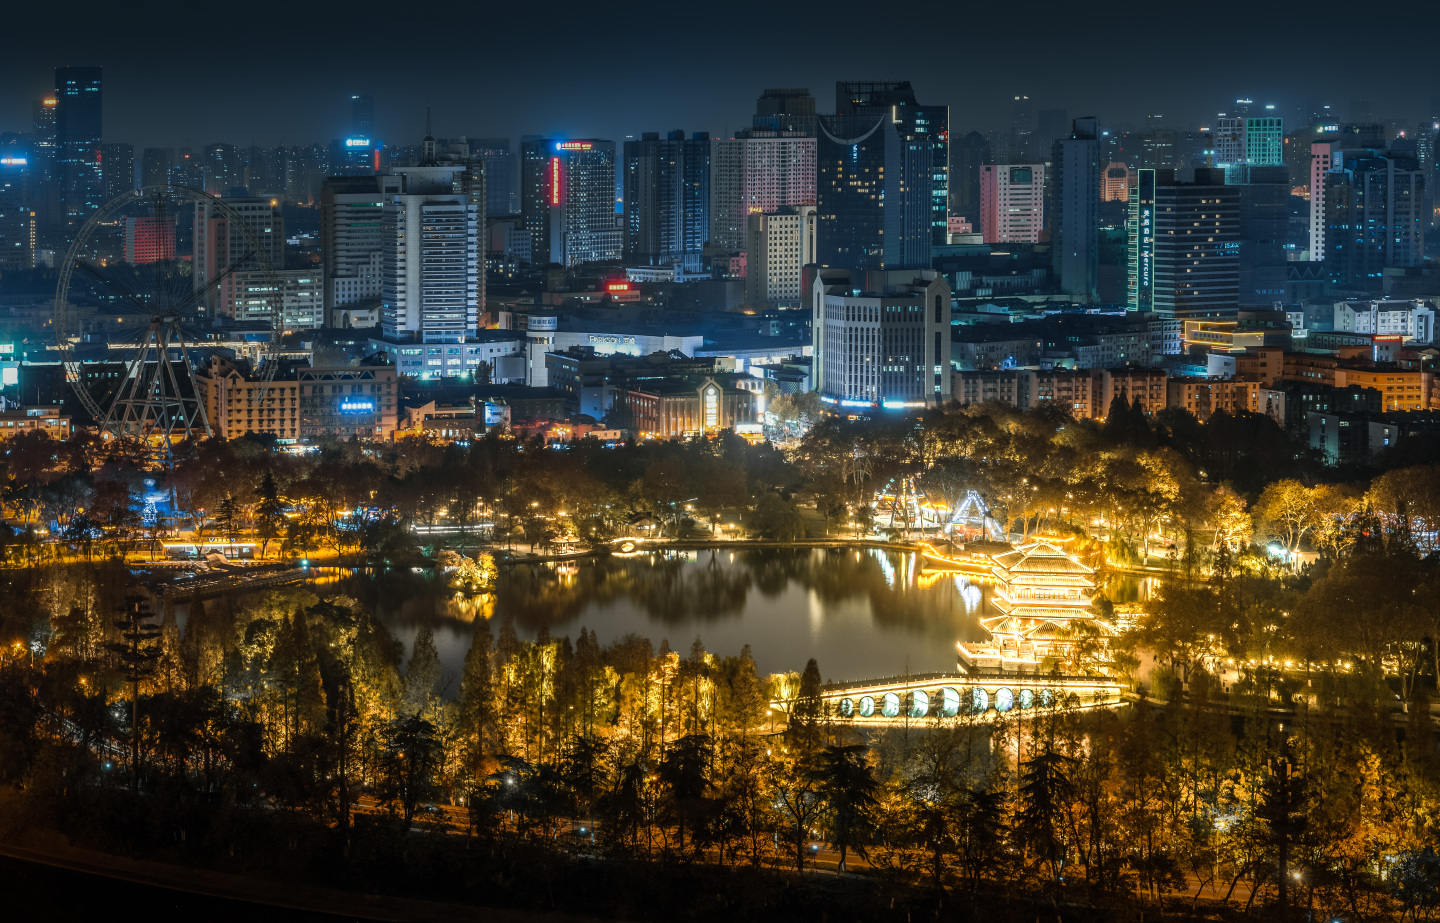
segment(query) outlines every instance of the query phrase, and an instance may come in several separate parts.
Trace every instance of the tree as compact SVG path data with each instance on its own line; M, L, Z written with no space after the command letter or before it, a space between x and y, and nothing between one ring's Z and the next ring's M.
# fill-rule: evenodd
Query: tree
M1049 877L1052 882L1058 880L1059 870L1064 858L1064 835L1066 811L1075 797L1070 775L1075 763L1074 759L1048 747L1022 764L1022 775L1019 793L1020 806L1016 816L1016 832L1023 843L1049 867Z
M852 848L864 858L868 858L865 851L866 836L875 825L874 812L877 805L876 793L879 785L866 759L868 747L861 745L828 746L820 754L817 768L812 770L830 842L840 851L839 870L845 872L847 851Z
M405 674L404 691L405 708L412 714L421 714L430 703L440 679L441 669L432 628L427 625L421 627L417 633L412 649L411 657Z
M667 750L659 766L660 781L667 787L678 831L680 853L684 852L687 827L693 827L695 819L703 813L705 797L711 787L708 771L714 757L712 739L706 734L690 734L680 738Z
M1256 531L1280 542L1287 553L1287 559L1293 563L1302 539L1320 524L1322 513L1317 500L1317 490L1306 487L1298 481L1290 478L1270 483L1260 495L1252 511Z
M233 495L227 495L220 503L215 513L215 520L227 541L234 543L240 517L240 509L238 503Z
M128 595L118 609L122 617L114 622L122 640L107 644L107 648L120 659L126 681L131 685L131 738L132 790L138 793L140 766L139 684L153 674L160 652L161 629L153 620L147 600L137 595Z
M380 767L380 784L377 793L383 801L398 804L406 827L412 822L418 806L436 793L435 777L441 750L435 735L435 726L417 715L411 714L399 717L390 722L384 731Z
M261 544L261 558L265 556L269 544L279 539L283 533L285 518L285 510L272 471L267 468L257 492L257 500L255 511L257 534Z

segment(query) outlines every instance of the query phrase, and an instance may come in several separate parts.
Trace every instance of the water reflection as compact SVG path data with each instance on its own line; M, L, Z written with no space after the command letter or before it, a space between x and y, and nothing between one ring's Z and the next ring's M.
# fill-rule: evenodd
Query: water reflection
M592 629L603 646L633 633L684 651L697 636L711 652L731 656L748 643L762 672L799 670L815 656L826 679L842 680L955 669L955 643L982 640L979 618L988 613L990 586L981 578L925 569L916 555L879 549L713 550L636 554L555 564L524 564L501 568L496 592L479 597L458 597L434 578L408 573L342 577L340 589L367 603L409 648L419 624L432 624L445 670L458 678L476 619L490 619L494 630L509 619L520 638L533 639L543 626L556 638ZM1120 603L1149 597L1149 581L1131 578L1112 584L1112 599Z

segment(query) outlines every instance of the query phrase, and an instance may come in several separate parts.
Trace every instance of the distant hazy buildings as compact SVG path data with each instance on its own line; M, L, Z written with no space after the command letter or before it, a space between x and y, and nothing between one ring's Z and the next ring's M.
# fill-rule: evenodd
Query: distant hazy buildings
M770 214L754 213L749 216L748 223L746 292L748 304L756 309L793 308L801 306L802 297L802 269L815 261L816 227L816 208L810 205L784 207Z
M615 148L613 141L594 139L536 139L522 143L521 179L522 217L526 231L531 235L531 261L538 265L553 263L569 267L587 263L621 260L623 232L616 213Z
M486 215L492 217L519 214L519 201L516 189L516 162L509 138L481 138L471 141L474 154L484 165L486 188Z
M625 231L624 258L629 264L654 266L681 264L694 271L699 269L710 227L711 142L708 133L694 132L688 139L683 131L674 130L662 138L658 132L644 132L640 139L625 141L623 187Z
M223 199L223 208L208 202L197 202L194 211L194 243L192 273L192 290L197 293L209 288L211 281L232 268L250 268L266 266L275 271L284 270L284 220L268 198L235 197ZM237 317L237 274L233 271L207 292L206 298L213 312L226 316Z
M1318 176L1322 179L1323 261L1332 284L1355 289L1379 289L1384 268L1419 266L1424 258L1424 232L1427 225L1425 178L1412 144L1398 142L1386 146L1379 126L1346 126L1328 151L1328 169ZM1325 160L1327 152L1320 150L1312 168L1312 181ZM1312 211L1312 219L1321 217Z
M37 229L34 211L27 205L28 173L28 158L18 155L0 156L0 271L33 269Z
M134 149L132 145L123 143L106 143L101 145L102 203L134 189L135 179Z
M133 265L142 265L176 258L176 223L173 216L126 216L124 220L124 261Z
M779 88L764 90L756 105L756 112L752 121L752 127L758 130L814 136L816 124L816 102L808 88Z
M1105 168L1102 176L1101 189L1101 201L1110 202L1128 202L1133 173L1124 162L1110 162Z
M1041 163L1028 164L995 164L981 166L981 232L986 243L1036 243L1040 241L1044 222L1045 165Z

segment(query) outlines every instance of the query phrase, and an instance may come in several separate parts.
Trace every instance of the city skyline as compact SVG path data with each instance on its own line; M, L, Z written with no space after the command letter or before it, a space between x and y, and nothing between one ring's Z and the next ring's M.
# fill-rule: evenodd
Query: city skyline
M1207 121L1239 95L1274 104L1287 120L1304 107L1329 104L1343 121L1353 100L1370 100L1377 118L1414 120L1431 114L1423 57L1350 50L1325 5L1294 18L1282 10L1250 10L1244 27L1194 28L1196 13L1157 13L1139 20L1109 19L1088 10L1040 9L1030 20L1047 28L1026 30L1004 11L905 8L890 17L898 24L921 22L924 33L897 27L899 41L866 43L858 65L818 51L851 43L871 13L857 4L830 7L820 23L806 12L743 3L700 32L660 7L616 12L566 6L538 11L507 9L458 14L446 27L461 33L479 28L499 37L473 55L436 56L423 26L382 57L353 55L354 43L374 36L374 19L360 15L348 20L261 4L252 19L278 23L265 37L233 36L233 52L224 51L229 25L218 12L155 17L147 25L101 5L68 6L64 17L38 8L10 13L10 22L33 40L0 63L0 131L29 131L31 102L45 94L55 66L100 65L106 72L106 140L149 146L198 146L221 140L240 145L306 144L339 138L349 126L348 96L360 92L376 96L376 134L391 145L412 143L423 136L426 106L432 109L436 136L572 136L614 139L677 128L725 137L748 126L752 102L766 86L808 86L825 112L836 80L863 78L908 78L922 96L948 105L956 128L1007 128L1014 94L1029 94L1035 110L1060 108L1116 125L1162 114L1172 128ZM916 55L909 35L956 36L939 54ZM1329 58L1346 61L1344 82L1316 76L1308 63ZM802 36L818 53L777 55L783 35ZM126 43L144 41L161 50L141 55L126 49ZM1166 47L1165 67L1145 67L1156 47ZM214 61L230 52L248 63L216 68ZM669 66L669 52L679 61L705 63L677 73ZM543 35L545 42L503 41L505 36Z

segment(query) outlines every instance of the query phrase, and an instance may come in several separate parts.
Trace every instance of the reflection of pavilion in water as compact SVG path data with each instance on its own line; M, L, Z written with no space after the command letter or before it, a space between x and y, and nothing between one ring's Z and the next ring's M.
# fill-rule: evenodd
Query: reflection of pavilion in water
M997 716L1051 706L1100 707L1118 704L1124 687L1119 681L1098 674L1082 675L1079 650L1086 639L1095 639L1101 649L1116 628L1096 615L1093 608L1094 571L1064 550L1064 539L1037 540L993 554L952 561L957 570L944 569L945 558L930 553L931 574L953 578L968 613L977 611L984 602L979 582L995 582L991 604L996 612L979 618L990 639L984 643L958 643L960 672L831 685L821 695L828 712L843 720L864 723L943 718ZM989 574L974 573L981 558L989 560ZM778 701L775 705L787 710L792 703Z

